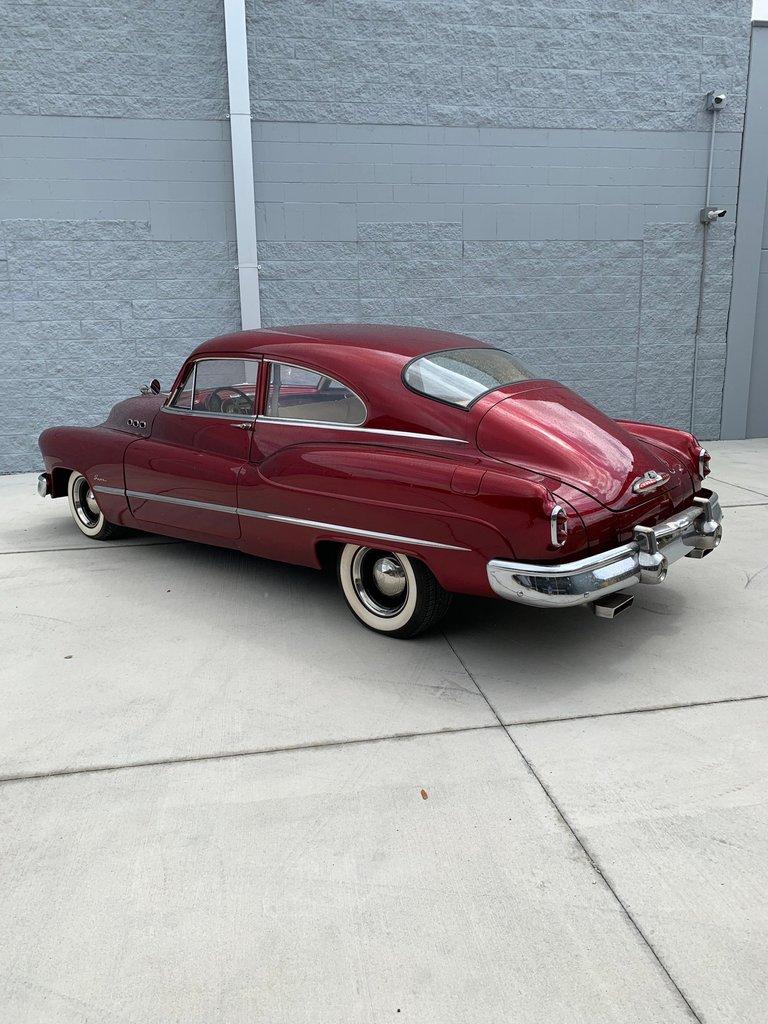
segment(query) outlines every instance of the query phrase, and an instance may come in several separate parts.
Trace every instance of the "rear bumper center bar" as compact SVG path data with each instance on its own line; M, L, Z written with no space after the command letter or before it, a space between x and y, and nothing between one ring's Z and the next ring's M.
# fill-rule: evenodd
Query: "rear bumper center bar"
M538 607L562 608L590 603L626 587L640 583L655 584L664 582L670 565L682 557L702 558L717 547L722 537L722 512L717 494L703 490L690 507L654 527L635 526L633 541L614 549L573 562L547 565L497 560L489 561L487 570L490 586L497 595L506 599Z

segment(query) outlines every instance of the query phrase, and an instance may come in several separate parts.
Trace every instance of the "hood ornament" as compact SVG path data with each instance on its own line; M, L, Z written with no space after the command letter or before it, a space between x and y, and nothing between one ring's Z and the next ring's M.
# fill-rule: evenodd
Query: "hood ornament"
M668 482L671 474L667 473L661 474L654 470L649 470L642 475L633 480L632 491L637 494L646 494L654 491Z

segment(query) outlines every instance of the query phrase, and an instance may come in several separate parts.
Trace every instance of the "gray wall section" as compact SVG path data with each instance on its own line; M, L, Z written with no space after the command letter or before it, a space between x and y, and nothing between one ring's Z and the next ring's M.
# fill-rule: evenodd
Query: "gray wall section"
M702 100L707 88L727 88L730 106L721 117L713 199L732 211L736 200L749 33L749 0L725 0L714 10L699 0L637 0L533 0L525 5L509 0L256 0L248 5L264 323L363 319L443 326L473 333L520 352L542 371L560 376L614 413L687 424L690 406L692 347L701 240L697 217L703 198L709 118ZM0 470L33 469L38 463L35 435L53 421L96 422L112 402L155 373L167 381L186 352L205 337L238 326L222 0L120 0L52 5L0 0L4 47L0 72L0 365L22 399L0 412ZM727 222L713 230L695 427L707 437L718 434L732 240Z
M768 435L768 408L764 399L768 388L768 268L768 199L766 191L768 184L768 22L753 26L748 85L748 97L743 142L739 190L739 209L734 254L732 296L727 338L728 342L722 413L722 436L726 438Z
M37 434L48 424L100 422L112 404L156 375L167 385L190 349L212 335L240 327L227 122L9 116L0 118L0 372L13 397L0 409L0 469L7 472L38 466Z
M261 243L263 317L267 324L333 319L377 321L440 327L474 335L521 354L534 367L577 388L611 413L690 426L693 347L702 241L697 214L703 202L709 135L700 131L634 131L283 123L254 124L257 210ZM696 430L706 437L718 436L733 239L732 224L722 221L712 228L701 335ZM713 199L734 210L736 201L741 134L722 130L717 136Z
M734 99L723 126L739 129L744 106L751 0L723 0L715 6L696 0L539 0L285 0L275 3L251 3L252 95L259 120L373 124L482 125L553 128L670 129L707 128L707 115L696 100L702 92L727 85Z
M747 436L758 437L768 436L768 110L768 22L754 28L753 53L753 64L759 61L759 81L755 81L755 101L758 106L759 116L756 120L755 131L760 137L762 162L761 167L765 188L763 194L763 227L759 265L756 311L749 380L748 411L746 429Z
M227 110L224 29L221 0L67 0L57 3L2 0L0 7L2 30L2 62L0 66L0 113L81 116L181 118L221 118Z
M768 244L764 244L761 254L755 325L755 332L752 356L747 425L747 437L768 437Z

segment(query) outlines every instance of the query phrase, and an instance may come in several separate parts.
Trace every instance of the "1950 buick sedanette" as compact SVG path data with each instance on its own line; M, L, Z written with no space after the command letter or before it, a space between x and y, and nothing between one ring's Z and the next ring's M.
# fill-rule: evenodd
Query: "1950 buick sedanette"
M701 486L709 470L709 455L690 432L612 419L557 382L532 378L510 354L464 336L428 330L366 325L315 325L234 333L203 343L187 359L166 396L156 380L143 394L117 404L101 426L48 428L39 438L46 471L39 477L39 494L67 498L74 522L86 537L106 541L127 527L233 548L256 555L319 568L335 562L343 596L361 623L388 636L413 637L444 615L453 592L500 597L545 609L585 605L608 619L633 602L626 585L663 583L670 564L682 556L702 558L718 545L722 531L718 496Z

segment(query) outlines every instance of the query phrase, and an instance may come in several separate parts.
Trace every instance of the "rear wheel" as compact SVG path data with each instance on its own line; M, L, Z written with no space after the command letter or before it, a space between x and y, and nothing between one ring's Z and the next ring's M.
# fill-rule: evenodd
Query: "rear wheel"
M374 631L398 638L409 638L418 635L442 619L450 605L451 595L442 588L429 569L424 564L401 553L351 544L342 549L338 564L338 575L342 591L351 610L362 623Z
M123 531L120 527L108 522L100 508L93 491L85 476L74 470L69 476L67 493L69 506L74 522L83 534L91 539L105 541L122 535Z

